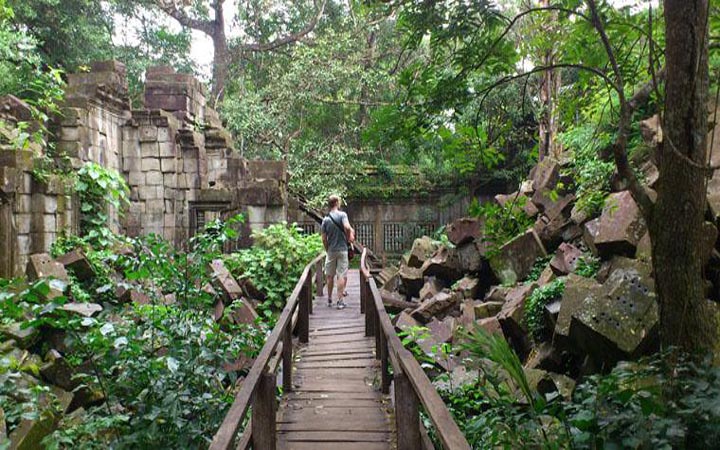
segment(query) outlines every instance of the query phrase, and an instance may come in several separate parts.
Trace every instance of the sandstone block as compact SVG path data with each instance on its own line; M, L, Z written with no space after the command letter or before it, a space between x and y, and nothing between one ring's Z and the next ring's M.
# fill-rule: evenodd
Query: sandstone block
M629 191L624 191L611 194L607 200L598 224L597 233L593 243L599 254L604 257L611 255L622 255L631 256L635 254L637 245L647 229L638 207Z
M431 276L425 283L419 293L419 297L420 301L426 300L434 296L443 290L444 286L442 282Z
M467 275L456 282L453 286L453 290L458 292L466 299L475 299L480 293L480 279Z
M438 248L438 244L430 238L426 236L421 237L414 240L408 259L408 266L416 268L420 268L426 260L432 256Z
M445 313L450 309L457 306L461 303L462 299L458 293L444 291L437 294L431 298L421 303L419 307L412 312L412 316L416 319L425 322L429 321L432 317Z
M438 250L430 259L426 260L421 269L424 276L434 276L440 279L447 284L450 285L461 278L463 274L459 256L457 250L441 246Z
M160 162L159 158L155 157L143 157L141 163L141 170L144 172L156 171L160 171Z
M72 270L76 277L81 281L89 280L96 275L93 267L80 249L76 249L57 258L57 261L67 269Z
M150 171L146 173L146 184L149 186L163 186L163 177L162 172L158 171Z
M243 293L240 286L220 259L215 259L210 265L210 269L214 283L225 296L228 303L241 298Z
M176 160L173 158L162 158L160 161L160 165L161 171L165 173L170 172L175 172L176 170Z
M482 220L477 218L463 218L455 221L446 227L446 231L448 238L453 244L458 245L475 240L481 237L484 228L484 224Z
M545 249L535 231L531 229L502 246L497 253L490 258L490 265L495 275L505 285L514 284L523 279L529 274L537 258L546 255Z
M52 259L49 254L45 253L40 254L35 254L30 256L26 273L30 280L36 280L42 278L50 277L67 282L68 280L68 275L63 265L60 263Z
M553 258L550 262L550 266L555 273L559 275L564 275L574 271L583 253L579 249L572 245L567 243L562 243Z
M404 293L410 297L418 297L421 289L424 285L424 280L422 270L402 264L398 273Z

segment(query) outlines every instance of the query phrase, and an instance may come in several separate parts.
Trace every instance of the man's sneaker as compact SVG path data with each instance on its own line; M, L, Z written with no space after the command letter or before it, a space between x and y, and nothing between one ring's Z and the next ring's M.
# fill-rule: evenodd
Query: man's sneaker
M332 300L329 296L328 298L327 305L328 307L332 307Z
M347 306L341 298L337 303L336 308L340 310L345 308Z

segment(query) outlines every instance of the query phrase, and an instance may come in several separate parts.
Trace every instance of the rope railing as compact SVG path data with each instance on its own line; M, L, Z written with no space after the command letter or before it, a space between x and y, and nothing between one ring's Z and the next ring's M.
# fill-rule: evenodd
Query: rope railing
M433 424L438 438L445 450L469 450L470 446L441 398L413 355L405 348L397 335L383 304L380 293L367 265L367 251L362 252L360 267L360 281L361 309L365 314L365 336L375 336L376 356L381 362L381 389L384 394L389 393L391 383L394 383L395 416L397 435L397 450L434 449L421 422L419 414L421 404Z

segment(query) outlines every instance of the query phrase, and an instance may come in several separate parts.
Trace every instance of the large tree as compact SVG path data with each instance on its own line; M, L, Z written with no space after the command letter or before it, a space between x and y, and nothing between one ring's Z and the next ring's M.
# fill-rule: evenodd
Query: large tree
M227 81L231 60L235 57L241 57L244 52L270 51L292 43L308 35L315 27L323 13L326 0L315 1L316 12L303 29L276 36L271 40L267 41L246 42L241 39L232 50L227 34L228 30L225 14L226 0L195 1L161 0L151 0L162 10L177 21L184 27L202 32L212 39L214 51L213 60L213 73L212 94L215 99L222 97Z
M663 141L659 149L658 159L660 176L657 189L657 199L651 218L654 266L661 316L661 333L663 343L692 350L712 348L717 342L717 315L711 310L705 297L703 275L703 224L706 207L706 178L710 173L707 167L708 83L708 0L664 0L666 38L665 54L666 66L665 103L663 122Z

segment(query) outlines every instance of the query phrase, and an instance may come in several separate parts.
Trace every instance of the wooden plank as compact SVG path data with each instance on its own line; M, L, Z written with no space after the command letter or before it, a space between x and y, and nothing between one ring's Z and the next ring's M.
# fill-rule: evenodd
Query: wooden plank
M302 431L286 432L280 431L278 440L288 442L321 442L325 441L336 442L386 442L391 439L392 435L389 431L348 432L326 431Z
M332 349L320 350L320 351L308 349L300 353L304 357L328 356L337 355L343 355L366 354L372 354L372 350L368 347L369 348L365 348L359 347L361 348L339 349Z
M388 442L370 442L366 441L352 442L348 442L344 440L319 442L315 441L309 442L284 441L280 448L284 450L336 450L340 448L344 450L388 450L390 447Z
M355 417L351 419L335 419L331 416L325 416L327 417L307 418L299 422L277 422L278 430L285 431L310 431L314 430L319 431L325 430L344 431L387 431L389 428L389 421L384 418ZM418 447L412 450L418 449Z
M329 399L331 398L337 400L377 400L378 396L376 392L354 392L350 393L344 392L338 392L330 394L326 392L314 391L294 391L292 395L288 396L289 399L293 401L322 400Z

